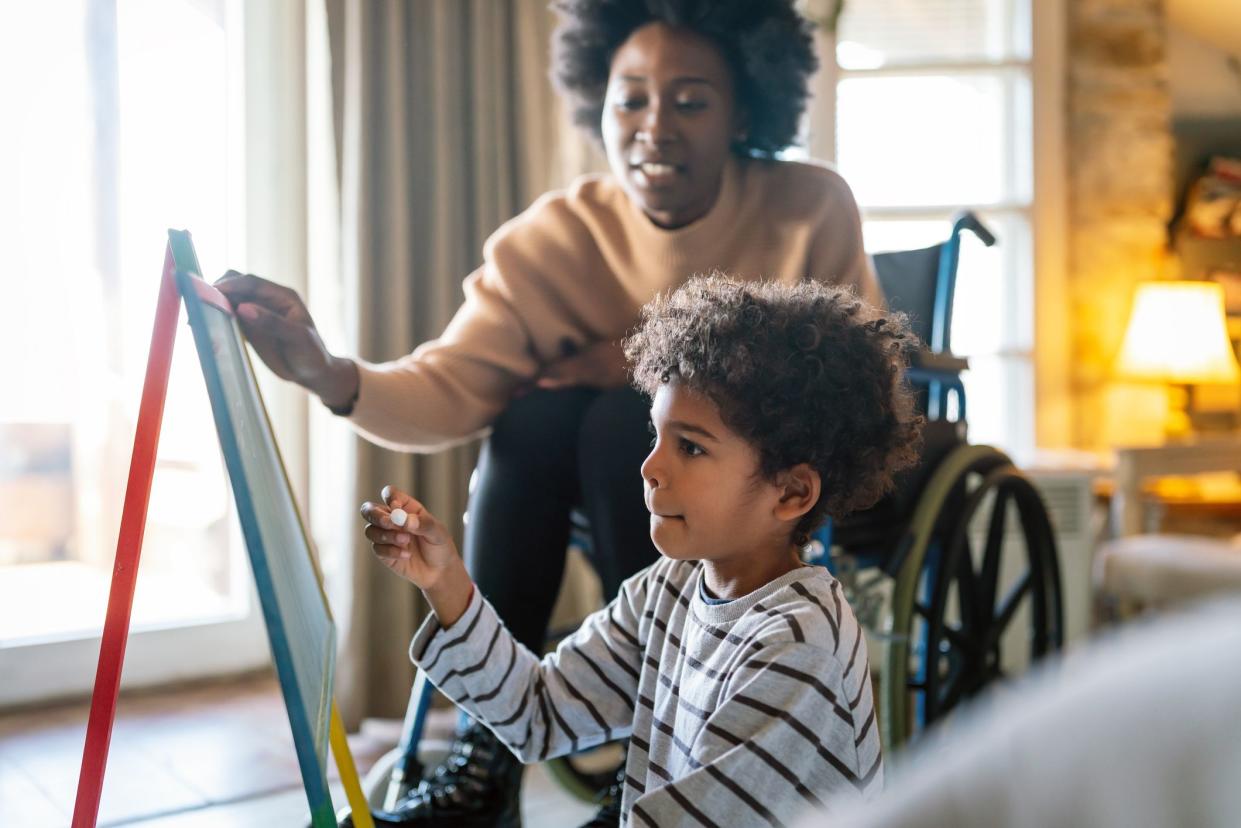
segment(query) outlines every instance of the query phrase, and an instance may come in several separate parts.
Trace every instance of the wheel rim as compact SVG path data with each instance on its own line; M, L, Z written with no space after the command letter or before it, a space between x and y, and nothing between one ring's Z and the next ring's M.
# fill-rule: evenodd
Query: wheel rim
M977 694L991 682L1004 678L1005 663L1026 655L1024 651L1014 654L1011 631L1027 626L1028 662L1032 662L1062 645L1059 578L1053 535L1038 491L1015 467L1001 466L988 473L971 493L955 520L956 524L937 571L929 604L915 604L915 611L923 617L926 628L921 686L912 688L922 693L925 726L950 712L961 701ZM1001 584L1004 553L1016 543L1021 547L1022 570ZM986 534L977 566L971 536L976 519L986 517ZM1013 512L1022 530L1015 539L1005 532ZM1022 606L1030 608L1023 618Z
M602 796L615 781L619 767L616 763L616 759L608 757L609 751L614 749L615 742L591 750L579 755L559 757L545 762L545 767L551 776L569 793L581 801L593 803L599 802ZM623 762L623 755L619 757Z
M914 601L924 562L937 530L944 523L946 506L955 498L960 498L959 483L968 474L984 474L998 467L1012 464L1003 453L991 447L964 445L950 452L934 471L919 500L902 543L910 547L894 581L891 608L892 619L883 675L880 720L882 740L885 750L894 751L907 741L912 731L908 705L909 648Z

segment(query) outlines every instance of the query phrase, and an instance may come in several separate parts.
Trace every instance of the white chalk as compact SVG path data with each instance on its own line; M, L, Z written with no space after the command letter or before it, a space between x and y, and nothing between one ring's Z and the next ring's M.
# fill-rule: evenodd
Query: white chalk
M399 508L391 510L390 517L393 524L398 527L402 527L407 523L408 514L403 510Z

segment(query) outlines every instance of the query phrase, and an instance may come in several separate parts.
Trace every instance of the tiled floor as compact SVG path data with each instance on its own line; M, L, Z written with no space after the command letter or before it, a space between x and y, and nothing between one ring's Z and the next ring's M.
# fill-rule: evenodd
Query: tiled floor
M117 710L100 810L99 825L150 828L265 828L305 825L306 806L285 711L274 679L266 676L236 682L123 697ZM0 715L0 826L7 828L53 828L70 824L84 739L88 705L82 704L42 711L28 711ZM593 809L566 796L538 766L527 770L522 813L527 826L567 826L586 821ZM350 739L356 762L363 770L395 743L397 724L372 723ZM333 770L333 801L342 806L346 801Z

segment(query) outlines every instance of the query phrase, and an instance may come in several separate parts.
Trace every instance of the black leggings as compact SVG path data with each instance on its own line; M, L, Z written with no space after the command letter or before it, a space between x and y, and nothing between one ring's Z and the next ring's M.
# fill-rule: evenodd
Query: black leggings
M649 538L649 516L644 504L640 467L650 448L648 401L630 387L605 391L578 388L556 391L537 390L513 401L497 419L481 451L464 534L464 560L472 578L516 638L537 654L542 652L550 616L563 577L572 508L580 508L589 520L592 532L592 561L602 581L605 601L614 597L624 579L656 560L658 554Z

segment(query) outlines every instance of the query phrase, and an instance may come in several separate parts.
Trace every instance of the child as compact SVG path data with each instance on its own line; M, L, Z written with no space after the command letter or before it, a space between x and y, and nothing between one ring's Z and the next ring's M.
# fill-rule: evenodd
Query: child
M664 558L625 582L616 599L543 660L516 644L471 582L445 527L410 496L386 487L383 505L365 503L366 533L384 564L421 587L435 612L411 642L411 657L443 692L487 725L525 762L535 762L629 736L621 806L622 824L644 826L781 824L837 795L868 796L882 787L882 767L864 637L835 579L823 568L803 565L798 553L821 520L871 505L890 487L895 472L915 461L920 423L903 380L906 354L915 341L901 320L870 307L850 293L810 281L795 286L735 281L718 275L698 278L645 307L639 330L625 343L637 388L652 397L653 448L641 468L652 539ZM389 517L395 508L409 514L399 529Z

